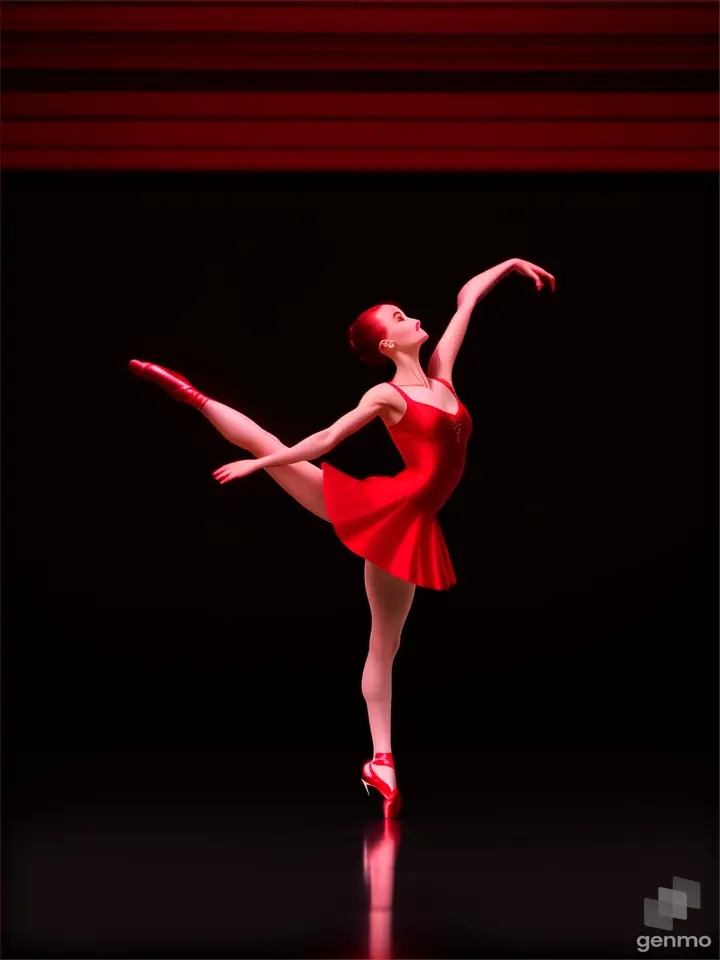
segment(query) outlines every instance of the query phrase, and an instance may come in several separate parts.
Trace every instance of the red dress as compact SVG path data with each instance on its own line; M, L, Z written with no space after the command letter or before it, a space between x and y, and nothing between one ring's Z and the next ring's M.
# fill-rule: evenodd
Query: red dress
M458 408L453 415L431 405L414 400L393 384L407 401L407 411L399 422L388 427L389 433L407 466L394 476L372 476L362 480L352 477L326 462L322 462L324 497L330 520L340 540L353 552L401 579L432 589L447 589L456 582L453 566L436 515L458 484L464 470L467 442L473 426L470 416L447 381L439 380L454 394Z

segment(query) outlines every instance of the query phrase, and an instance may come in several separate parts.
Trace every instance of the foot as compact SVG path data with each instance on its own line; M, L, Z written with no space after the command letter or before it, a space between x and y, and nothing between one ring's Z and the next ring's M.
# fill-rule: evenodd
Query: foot
M386 783L391 789L395 789L397 783L394 768L387 766L371 762L371 768L374 773Z
M392 752L380 752L376 751L370 761L365 765L367 769L367 775L375 777L381 780L392 790L397 789L396 777Z
M383 811L385 819L395 819L399 814L402 804L402 798L396 783L394 765L391 752L381 753L376 753L372 759L364 764L362 770L362 780L368 790L369 785L380 792L383 797Z
M127 366L132 374L155 383L162 388L174 399L188 404L201 411L208 401L207 397L194 388L187 379L178 373L156 364L132 359Z

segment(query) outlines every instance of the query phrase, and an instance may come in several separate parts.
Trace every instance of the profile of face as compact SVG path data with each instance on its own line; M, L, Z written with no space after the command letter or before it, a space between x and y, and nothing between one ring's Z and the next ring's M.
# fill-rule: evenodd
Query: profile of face
M380 341L379 348L381 352L390 357L396 355L398 351L415 350L429 337L428 333L423 329L420 321L407 315L397 306L390 304L385 304L378 310L377 317L385 325L386 337Z

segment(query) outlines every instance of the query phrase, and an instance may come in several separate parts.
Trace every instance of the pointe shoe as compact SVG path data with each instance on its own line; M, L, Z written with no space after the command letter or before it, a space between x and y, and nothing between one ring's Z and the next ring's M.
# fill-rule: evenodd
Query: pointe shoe
M372 770L373 766L388 766L394 768L392 753L388 752L381 752L375 754L372 760L367 762L363 766L361 779L369 796L369 786L372 786L380 792L383 797L383 811L385 819L395 819L399 814L402 804L401 794L397 786L393 789Z
M128 363L128 369L135 375L153 382L164 389L173 399L186 403L201 411L209 399L193 387L187 379L178 373L158 365L133 359Z

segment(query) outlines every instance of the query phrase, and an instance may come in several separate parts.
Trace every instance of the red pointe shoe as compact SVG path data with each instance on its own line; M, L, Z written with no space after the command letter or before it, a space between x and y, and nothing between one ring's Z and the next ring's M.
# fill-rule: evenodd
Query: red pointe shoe
M158 365L133 359L129 362L128 367L133 374L155 383L166 391L175 400L186 403L201 411L209 399L192 386L187 379L178 373Z
M392 752L381 752L375 754L372 760L365 763L362 769L362 781L369 796L368 786L372 786L380 792L383 797L383 810L385 819L396 819L402 806L401 794L397 786L393 789L381 778L375 772L372 766L388 766L394 768Z

